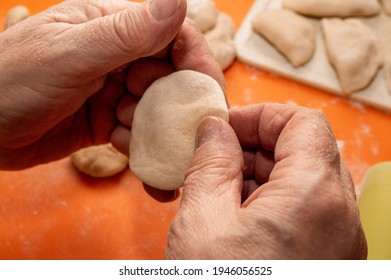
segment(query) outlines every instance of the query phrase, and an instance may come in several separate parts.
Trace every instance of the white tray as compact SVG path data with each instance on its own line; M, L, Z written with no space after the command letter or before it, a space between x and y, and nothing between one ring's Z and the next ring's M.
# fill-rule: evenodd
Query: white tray
M314 23L317 33L317 47L313 58L305 65L299 68L295 68L271 45L259 35L252 31L251 20L256 14L264 9L277 9L281 8L282 0L255 0L253 5L236 34L235 40L237 51L238 59L248 64L285 77L307 84L337 95L346 97L364 104L370 105L385 111L391 112L391 95L388 91L386 86L384 69L380 70L375 78L369 86L365 89L348 96L343 94L335 71L328 60L325 47L322 36L319 20L314 19L310 19ZM391 56L391 18L382 13L380 16L369 18L361 18L378 36L381 40L387 53Z

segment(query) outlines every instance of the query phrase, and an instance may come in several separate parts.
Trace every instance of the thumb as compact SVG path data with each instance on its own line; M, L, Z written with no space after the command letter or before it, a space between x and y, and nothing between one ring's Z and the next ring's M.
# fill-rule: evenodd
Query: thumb
M85 38L79 43L79 49L83 49L84 57L82 61L87 63L86 67L98 67L103 65L105 71L109 71L133 60L143 57L153 55L166 47L173 39L181 27L186 15L186 0L150 0L140 3L135 2L109 1L110 5L118 5L118 7L109 7L116 12L103 17L99 17L84 23L80 26L78 38ZM98 1L103 12L107 7L106 1Z
M213 213L218 209L218 213L225 213L235 210L240 207L241 199L241 192L243 181L242 171L243 167L243 153L240 145L235 133L228 123L221 119L213 117L208 117L203 120L200 125L197 134L195 155L191 164L186 174L184 185L182 200L182 208L187 206L187 204L202 203L202 205L195 205L197 209L202 209L209 212L206 208L213 207Z

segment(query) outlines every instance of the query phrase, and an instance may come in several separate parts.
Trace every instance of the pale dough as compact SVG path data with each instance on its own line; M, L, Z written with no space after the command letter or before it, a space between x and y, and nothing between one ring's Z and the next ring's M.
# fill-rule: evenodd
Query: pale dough
M276 10L269 10L258 13L252 20L252 26L254 31L262 36L277 48L289 61L294 67L298 67L308 62L312 57L316 48L316 31L312 23L308 19L289 10L280 9Z
M4 27L4 31L5 30L16 24L21 21L29 17L30 15L30 13L26 6L19 5L9 10L9 11L6 16Z
M335 19L322 19L321 23L328 55L330 61L336 70L343 92L347 94L353 93L368 86L376 75L383 62L383 57L380 45L373 31L364 24L358 19L346 19L346 20L334 18Z
M228 109L224 93L218 83L209 76L190 70L182 70L157 80L147 89L137 106L133 118L129 154L129 167L136 176L145 183L156 188L166 190L172 190L180 188L183 184L185 177L185 173L191 162L194 153L196 133L200 122L206 116L216 116L228 120Z
M386 11L387 14L391 15L391 0L381 0L383 6L385 11Z
M125 169L128 165L128 157L124 155L118 151L110 144L106 144L102 145L99 145L87 147L80 150L72 154L70 158L73 165L80 171L93 177L108 177L116 174L120 172Z
M236 56L236 50L234 41L234 37L235 31L234 24L231 17L227 13L220 12L218 16L216 24L214 28L204 34L204 36L216 60L219 64L221 66L222 70L226 70L235 60Z
M368 16L372 16L380 13L380 6L377 0L283 0L283 8L289 9L307 16L320 17L347 17Z
M187 0L187 17L191 18L198 26L203 33L213 28L216 24L218 13L216 6L212 0Z

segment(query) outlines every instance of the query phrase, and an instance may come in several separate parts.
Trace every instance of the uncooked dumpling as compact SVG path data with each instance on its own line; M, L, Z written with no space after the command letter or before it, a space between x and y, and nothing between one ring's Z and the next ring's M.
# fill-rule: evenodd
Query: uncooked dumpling
M224 94L218 83L209 76L192 70L182 70L157 80L147 89L136 108L133 119L129 152L129 167L134 174L145 183L156 188L166 190L172 190L180 188L184 184L185 173L191 163L194 152L196 135L199 124L204 117L215 116L228 120L228 109Z
M377 15L380 11L380 6L377 0L283 0L283 8L292 10L296 12L300 13L304 15L316 17L347 17L368 16Z
M383 58L378 41L374 33L367 26L357 19L349 19L345 20L334 18L336 19L322 19L321 23L324 35L328 56L331 63L335 68L339 78L342 89L344 93L352 93L367 87L375 76L383 63Z
M191 18L198 26L203 33L213 28L216 24L217 19L218 15L218 12L214 3L212 0L187 0L187 17Z
M16 24L30 16L30 13L26 6L21 5L19 5L9 10L6 16L4 27L4 31L5 30Z
M234 40L234 35L235 31L234 24L230 16L226 13L220 12L215 27L209 31L204 34L205 38L216 60L219 64L221 66L222 70L226 70L234 61L236 57L236 50Z
M316 46L316 32L314 27L310 21L304 17L297 14L291 11L281 9L279 10L270 10L259 13L252 20L253 30L265 38L279 50L290 62L294 67L298 67L308 62L313 56Z
M110 144L102 144L104 145L89 146L91 147L84 148L72 154L70 158L73 165L80 171L93 177L107 177L112 176L122 171L127 167L128 163L128 158L124 155L118 151Z
M386 11L387 14L391 15L391 0L381 0L383 6L385 11Z

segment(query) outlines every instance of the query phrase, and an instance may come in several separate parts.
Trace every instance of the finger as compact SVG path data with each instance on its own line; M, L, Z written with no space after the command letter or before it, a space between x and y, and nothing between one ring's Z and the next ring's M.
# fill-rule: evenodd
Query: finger
M141 97L149 86L156 80L162 77L172 73L176 70L171 63L165 60L154 58L144 58L133 62L130 66L128 71L127 78L127 88L129 92L137 96Z
M186 14L186 1L182 0L150 0L139 3L124 1L98 1L96 0L91 3L97 6L101 11L102 15L70 28L67 33L73 46L78 49L74 53L72 62L77 63L84 62L79 66L85 70L94 69L104 74L128 62L136 60L137 58L149 56L157 53L163 49L170 43L177 33L181 26ZM108 12L103 9L112 5L119 5L118 9L111 7ZM106 15L106 13L110 12L120 10L114 13Z
M176 69L179 70L192 70L204 73L212 77L220 84L221 88L225 91L225 84L224 75L221 68L215 59L209 47L202 34L196 26L191 20L187 19L172 43L171 58Z
M230 123L237 134L241 145L247 148L253 148L257 149L262 148L270 151L274 151L275 144L282 130L293 115L299 108L292 106L287 106L276 104L256 104L244 107L235 107L230 110Z
M260 185L254 180L244 180L243 184L242 195L242 203L244 203L252 194L253 193L259 188L260 188Z
M282 151L290 147L292 152L297 150L299 144L303 152L308 152L310 147L314 147L314 149L322 148L331 141L334 147L335 139L329 124L324 115L318 111L301 107L278 104L257 104L245 107L235 107L230 110L230 123L237 134L241 145L248 148L264 149L273 152L276 148L277 143L285 143L281 145ZM287 143L294 143L296 149L291 149L294 147L287 146ZM320 137L324 138L318 139Z
M124 88L122 83L116 81L111 79L107 79L102 89L94 95L90 97L86 103L88 115L89 120L92 143L96 145L101 144L107 143L110 138L110 134L116 125L117 121L116 117L116 109L118 101L124 93Z
M124 81L124 76L126 77L127 68L128 68L130 63L126 63L126 64L120 66L114 69L110 74L112 76L116 78L116 80L120 81Z
M242 177L243 160L242 151L235 135L228 123L219 118L209 117L202 121L199 127L197 137L195 154L192 162L186 174L184 185L182 204L182 208L190 207L194 211L201 209L208 211L212 208L214 213L224 213L228 215L240 207L241 201Z
M164 190L157 189L148 185L143 183L144 190L148 193L151 197L160 202L171 202L175 200L179 197L179 191L177 190L168 191Z
M244 179L252 179L256 181L260 185L266 183L269 179L270 174L273 169L275 164L273 154L269 152L265 151L256 151L243 151L244 161L244 168L243 175Z
M130 128L120 124L115 128L111 134L111 136L110 141L115 148L120 152L127 156L129 156L129 141L130 143L131 133Z
M341 182L341 177L343 173L341 169L341 161L337 145L329 124L325 116L318 111L299 107L274 104L261 104L244 108L234 108L230 110L231 125L237 134L241 144L249 147L273 151L275 164L269 176L268 188L263 188L253 194L255 198L259 193L266 194L265 189L271 192L278 192L286 188L291 192L298 194L304 191L303 186L309 186L313 192L311 196L321 195L323 191L340 193L342 184L324 184L318 183L330 181ZM279 181L278 188L270 187ZM285 185L280 182L290 180Z
M118 105L117 110L117 117L120 122L125 126L129 127L129 129L132 125L133 118L135 110L140 98L130 94L125 94L121 99Z

